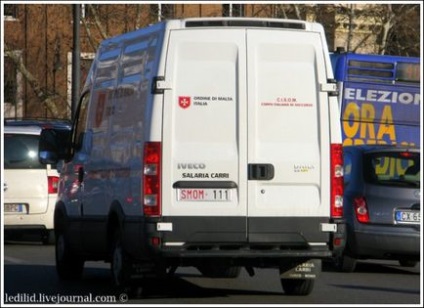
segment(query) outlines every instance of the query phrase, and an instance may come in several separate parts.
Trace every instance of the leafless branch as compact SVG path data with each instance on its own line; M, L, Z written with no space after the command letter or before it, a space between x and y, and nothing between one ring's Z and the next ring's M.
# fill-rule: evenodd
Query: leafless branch
M56 105L54 101L54 96L48 94L46 90L42 88L37 80L34 76L26 67L20 57L15 54L8 46L7 44L4 44L4 54L12 59L17 68L23 75L26 80L30 85L34 91L36 95L50 112L56 117L60 117L59 112Z

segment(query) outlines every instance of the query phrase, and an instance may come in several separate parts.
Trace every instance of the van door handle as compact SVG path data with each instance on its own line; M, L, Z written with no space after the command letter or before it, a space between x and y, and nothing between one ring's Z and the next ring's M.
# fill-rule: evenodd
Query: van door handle
M248 164L248 180L270 180L274 178L274 166L271 164Z

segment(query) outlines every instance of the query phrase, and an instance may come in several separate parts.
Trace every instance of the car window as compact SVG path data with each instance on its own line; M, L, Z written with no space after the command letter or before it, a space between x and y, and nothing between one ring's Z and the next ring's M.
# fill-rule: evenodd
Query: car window
M38 161L38 149L39 135L12 134L4 134L4 169L41 169L46 168Z
M364 176L366 181L371 183L384 185L397 186L409 186L420 187L420 157L419 153L403 152L382 152L380 153L375 153L364 155Z

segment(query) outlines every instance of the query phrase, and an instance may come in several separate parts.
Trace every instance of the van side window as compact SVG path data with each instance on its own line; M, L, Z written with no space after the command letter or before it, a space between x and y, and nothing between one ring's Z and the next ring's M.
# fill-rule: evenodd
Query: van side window
M74 138L74 143L76 151L77 150L81 149L83 137L84 133L86 129L87 120L88 106L90 95L89 91L88 93L87 91L81 99L78 111L77 112L73 138Z

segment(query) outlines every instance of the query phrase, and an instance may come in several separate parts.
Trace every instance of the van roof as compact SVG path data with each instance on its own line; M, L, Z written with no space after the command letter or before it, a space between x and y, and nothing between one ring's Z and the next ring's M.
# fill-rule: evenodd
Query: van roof
M195 17L197 18L174 19L170 19L155 23L143 28L113 36L102 41L101 45L102 47L111 48L123 40L130 40L141 31L145 34L156 31L162 28L174 29L191 28L204 28L211 27L215 28L220 27L224 28L227 27L255 28L266 28L292 30L302 30L323 32L323 28L321 24L314 22L310 22L302 20L289 19L269 18L236 17Z

